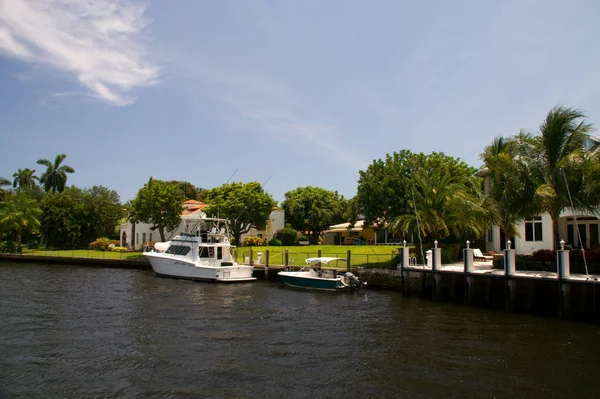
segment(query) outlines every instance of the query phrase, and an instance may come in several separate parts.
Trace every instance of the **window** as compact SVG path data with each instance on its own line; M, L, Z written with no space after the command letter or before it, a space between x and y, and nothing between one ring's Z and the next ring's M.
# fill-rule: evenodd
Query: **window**
M152 238L153 233L149 233L149 241L152 242L153 241Z
M185 255L192 249L188 246L172 245L164 252L166 253L178 255Z
M142 233L142 241L144 245L146 242L146 233Z
M493 240L492 230L491 227L488 231L488 242L492 242Z
M140 242L139 237L139 233L136 233L136 243L139 243Z
M214 247L200 247L199 250L199 257L202 258L213 258L214 256Z
M542 232L542 220L541 216L537 216L525 221L525 241L543 241Z
M223 250L222 252L223 248L221 247L217 247L217 259L222 259L223 257Z

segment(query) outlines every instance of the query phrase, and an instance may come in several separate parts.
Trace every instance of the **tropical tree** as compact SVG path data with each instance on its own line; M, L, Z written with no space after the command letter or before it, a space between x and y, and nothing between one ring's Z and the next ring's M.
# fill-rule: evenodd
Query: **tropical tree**
M390 220L389 229L394 233L406 233L419 230L425 242L431 244L435 240L440 240L452 235L456 237L461 237L465 235L479 237L490 224L492 216L486 206L485 200L478 179L474 177L458 177L442 174L430 175L418 170L413 175L413 188L414 198L409 201L408 208L400 215Z
M52 191L53 192L61 192L66 188L67 173L73 173L76 171L70 166L66 165L62 165L62 163L66 157L66 154L58 154L53 162L46 159L40 159L36 162L47 167L47 168L40 178L40 182L43 186L46 192Z
M453 177L463 177L470 176L477 170L457 158L434 152L430 154L414 153L408 150L402 150L386 155L385 159L376 160L364 171L359 171L359 176L357 192L355 199L358 211L364 215L367 224L374 223L379 226L383 226L391 220L405 213L412 198L413 175L417 170L429 175L449 175Z
M587 136L593 129L592 125L585 122L585 115L579 110L567 107L557 106L550 110L539 128L540 135L534 137L533 144L527 143L520 143L521 158L527 165L532 179L536 186L534 200L539 206L542 211L548 212L553 221L554 243L554 249L557 249L560 240L558 223L561 212L572 204L574 210L593 212L599 211L599 200L591 197L585 187L592 182L590 176L586 176L586 166L584 143Z
M26 230L34 230L40 227L40 218L42 211L39 207L37 201L29 197L23 193L16 193L10 196L8 200L0 205L0 225L4 231L14 231L18 252L22 252L22 233Z
M103 186L94 186L83 191L89 198L88 200L96 219L95 227L96 233L96 237L108 237L114 235L119 221L123 218L125 213L118 194L116 191Z
M323 231L333 224L339 223L344 221L344 214L346 202L343 197L336 192L317 187L307 186L294 189L285 193L285 200L281 203L286 215L286 219L293 228L300 231L309 233L309 240L313 245L318 244L319 237Z
M496 137L490 145L486 147L480 157L484 163L484 167L477 175L484 178L485 193L489 203L489 208L494 214L495 222L507 238L519 235L516 225L525 217L535 213L536 205L534 201L535 185L532 180L527 166L520 155L522 149L528 149L528 154L534 142L532 136L523 132L518 135L510 138Z
M13 174L13 187L15 188L17 187L29 189L33 188L36 184L36 180L40 180L35 174L36 171L28 168L23 169L19 169L16 173Z
M41 206L43 213L41 219L43 240L46 245L56 248L74 248L83 247L97 238L96 231L98 224L98 219L94 212L90 202L90 196L81 189L76 187L67 187L64 191L45 195L41 202Z
M135 198L128 204L129 216L129 220L133 223L143 222L151 224L151 230L158 230L162 241L166 241L165 231L172 231L176 229L181 222L181 216L183 209L183 199L177 185L165 181L154 180L151 176L147 183L138 192Z
M7 192L7 191L2 188L3 187L9 186L11 185L11 181L5 178L1 177L0 178L0 202L5 200Z
M276 203L270 194L266 193L259 182L250 182L246 183L238 182L233 182L208 190L204 192L204 199L210 205L205 211L208 216L215 216L228 219L230 225L231 233L236 243L240 243L241 235L247 233L252 228L261 229L265 228L271 212Z

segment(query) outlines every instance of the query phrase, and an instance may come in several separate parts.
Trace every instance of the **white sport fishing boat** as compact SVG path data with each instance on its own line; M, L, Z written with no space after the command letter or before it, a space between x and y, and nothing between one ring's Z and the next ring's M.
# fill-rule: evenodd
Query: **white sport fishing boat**
M186 231L179 234L169 241L156 243L152 251L144 253L151 265L156 275L160 276L217 282L243 282L257 280L252 276L253 266L241 265L236 262L232 255L232 245L230 244L228 223L226 219L199 217L194 215L190 217L182 217L186 223Z

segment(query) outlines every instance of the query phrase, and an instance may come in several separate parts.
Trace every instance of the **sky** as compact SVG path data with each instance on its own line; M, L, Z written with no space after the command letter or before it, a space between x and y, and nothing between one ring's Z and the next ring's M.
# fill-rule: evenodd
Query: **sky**
M53 160L58 153L68 154L64 162L76 169L67 182L83 188L101 184L118 192L123 202L132 199L149 178L188 181L201 188L213 188L230 181L258 181L278 201L284 201L286 192L305 186L321 187L351 198L356 194L359 172L393 151L442 152L477 167L482 165L478 154L498 136L511 136L523 129L535 133L548 111L557 104L581 109L588 121L600 127L600 4L597 0L483 1L478 0L432 1L273 0L269 1L0 0L0 176L9 178L20 168L36 169L38 177L45 168L35 162L42 158Z

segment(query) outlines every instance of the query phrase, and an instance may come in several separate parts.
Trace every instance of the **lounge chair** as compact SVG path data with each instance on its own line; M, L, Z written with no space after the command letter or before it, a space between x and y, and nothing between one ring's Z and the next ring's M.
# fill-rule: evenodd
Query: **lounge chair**
M494 257L493 256L485 255L482 253L480 249L476 248L473 249L474 258L475 260L484 261L490 261L494 259Z

